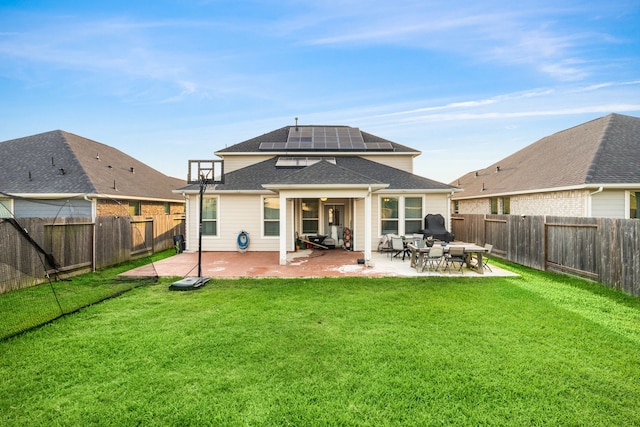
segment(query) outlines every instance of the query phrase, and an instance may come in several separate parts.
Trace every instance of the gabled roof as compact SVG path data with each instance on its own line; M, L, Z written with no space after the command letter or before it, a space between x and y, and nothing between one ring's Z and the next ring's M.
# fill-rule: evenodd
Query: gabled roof
M589 188L601 186L625 184L640 185L640 118L617 114L611 114L545 137L484 169L469 173L451 183L465 190L452 198L456 199L474 198L571 188Z
M66 194L107 195L111 197L155 199L162 200L183 200L171 190L185 185L185 181L167 176L114 148L61 130L57 130L22 138L0 142L0 192L11 194Z
M285 126L257 137L238 143L226 148L216 151L216 155L224 156L230 154L244 154L249 153L274 154L273 150L266 152L260 149L262 143L285 143L288 139L290 130L298 128L295 126ZM377 143L390 144L391 149L380 150L376 149L367 149L366 154L379 153L400 153L418 155L419 151L411 148L359 130L363 140L367 144L372 144ZM303 127L334 128L355 129L347 126L340 126L308 125ZM344 153L353 152L358 152L362 155L362 150L336 150Z
M226 174L224 178L224 183L209 187L209 191L264 191L263 184L289 185L294 184L304 184L312 186L323 185L362 185L369 184L377 186L389 184L386 190L411 190L440 192L445 191L454 191L455 187L412 174L408 172L355 156L337 157L335 165L325 161L314 164L301 169L283 168L276 167L277 156ZM195 184L185 187L181 190L192 192L198 191L199 187Z

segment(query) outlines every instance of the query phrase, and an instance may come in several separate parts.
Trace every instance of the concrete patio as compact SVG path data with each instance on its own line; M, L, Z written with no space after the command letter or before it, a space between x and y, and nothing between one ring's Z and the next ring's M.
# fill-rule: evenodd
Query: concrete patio
M494 266L490 263L492 271L487 270L482 274L464 267L462 274L458 272L418 272L411 267L408 256L403 262L402 258L391 259L388 254L374 252L370 265L359 264L357 260L363 258L362 252L339 249L327 250L307 249L288 253L288 265L279 265L279 252L202 252L202 276L214 278L237 278L250 277L254 278L279 277L383 277L387 276L404 277L449 276L475 278L518 275ZM125 272L122 276L198 277L198 252L178 254L169 258Z

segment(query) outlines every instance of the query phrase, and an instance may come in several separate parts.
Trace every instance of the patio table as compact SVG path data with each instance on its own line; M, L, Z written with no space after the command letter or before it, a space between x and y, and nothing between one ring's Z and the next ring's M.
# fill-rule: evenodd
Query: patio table
M479 275L480 274L484 274L482 259L483 254L488 250L481 246L471 243L460 242L458 243L450 243L444 246L444 252L447 253L450 247L464 247L466 263L469 268L476 268ZM424 271L424 257L429 253L430 247L426 247L420 248L413 243L409 243L407 246L411 253L411 267L416 269L419 273ZM474 253L476 255L477 265L472 265L471 261Z

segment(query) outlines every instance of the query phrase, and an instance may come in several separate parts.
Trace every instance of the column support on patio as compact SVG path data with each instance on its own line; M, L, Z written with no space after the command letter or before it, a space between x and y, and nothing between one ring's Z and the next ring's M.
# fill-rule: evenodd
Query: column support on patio
M371 261L372 254L371 243L372 224L371 223L372 218L371 205L371 187L370 185L364 201L364 226L365 230L364 237L364 257L367 264Z
M280 227L279 246L279 265L287 265L287 249L286 251L287 243L287 199L284 193L280 191L279 199L280 197L279 229Z

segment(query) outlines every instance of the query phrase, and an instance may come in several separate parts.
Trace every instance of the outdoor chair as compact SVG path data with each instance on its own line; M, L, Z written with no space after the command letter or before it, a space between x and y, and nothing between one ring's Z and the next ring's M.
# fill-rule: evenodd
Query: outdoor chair
M429 251L429 253L425 256L424 261L424 267L433 271L437 271L440 267L443 260L444 250L443 246L433 246Z
M463 274L463 266L465 262L465 258L464 247L460 246L451 246L449 250L448 254L446 254L445 259L445 269L451 274L451 265L458 265L457 271Z
M488 262L489 262L491 253L492 253L493 245L489 244L485 244L484 246L487 251L483 254L483 261L482 265L483 269L487 269L492 272L491 268L489 267Z
M393 250L391 244L391 240L390 236L385 234L380 239L378 245L378 252L392 252Z
M391 239L392 247L392 251L391 258L397 258L401 253L402 255L402 260L404 261L406 255L408 250L405 246L404 243L403 239L400 237L392 237Z

